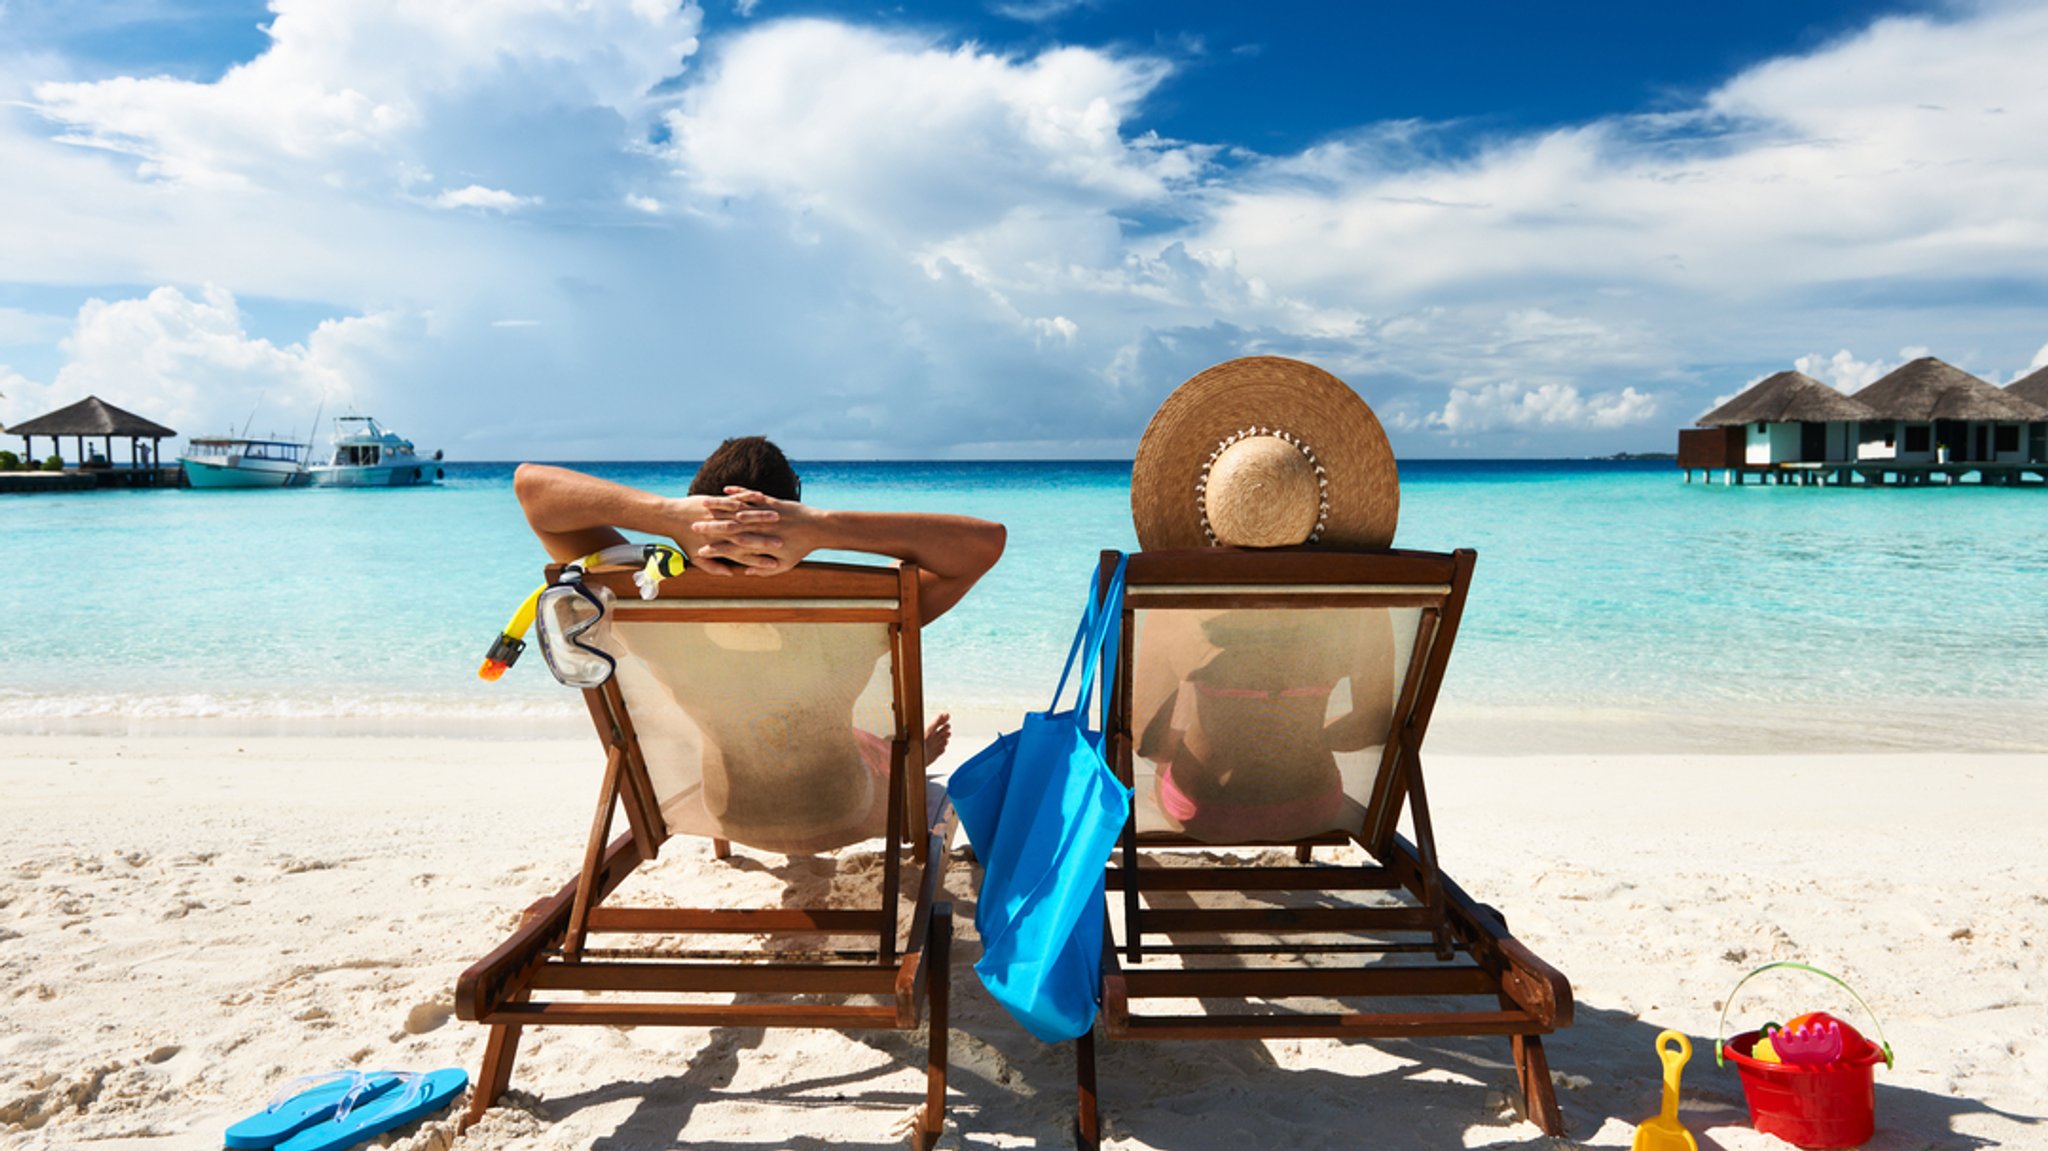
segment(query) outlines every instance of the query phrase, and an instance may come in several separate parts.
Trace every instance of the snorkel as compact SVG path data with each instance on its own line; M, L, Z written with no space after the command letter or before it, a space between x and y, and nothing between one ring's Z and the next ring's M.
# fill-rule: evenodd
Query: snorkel
M669 545L649 543L617 545L583 557L565 566L565 576L573 570L575 580L580 581L581 572L590 567L638 563L642 565L633 578L642 599L656 599L662 580L681 573L686 567L683 552ZM543 585L527 596L513 613L502 632L491 645L477 673L482 680L495 681L514 665L526 647L524 638L534 624L541 596L549 590L550 585Z
M531 628L535 617L538 599L545 586L526 596L489 649L477 673L480 679L496 681L517 661L526 646L523 638Z

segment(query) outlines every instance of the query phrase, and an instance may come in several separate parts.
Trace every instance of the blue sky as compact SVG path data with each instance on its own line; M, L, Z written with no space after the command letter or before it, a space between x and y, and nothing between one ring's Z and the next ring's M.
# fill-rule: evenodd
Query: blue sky
M766 0L673 6L623 0L281 0L269 5L168 0L0 0L0 421L19 420L92 392L193 433L256 422L302 429L316 408L358 407L459 458L692 458L725 433L763 430L809 458L1126 456L1163 395L1207 364L1248 352L1299 355L1330 368L1367 396L1404 456L1556 456L1670 448L1676 428L1760 375L1794 365L1849 391L1924 350L2002 383L2048 359L2047 101L2030 65L2048 51L2048 12L2023 4L1626 4L818 3Z

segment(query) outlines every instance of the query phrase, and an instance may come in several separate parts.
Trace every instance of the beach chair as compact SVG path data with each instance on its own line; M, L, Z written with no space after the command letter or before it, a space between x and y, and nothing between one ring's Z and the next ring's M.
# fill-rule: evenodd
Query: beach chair
M583 582L614 597L596 644L615 657L616 673L583 695L604 750L602 783L580 874L528 909L512 937L461 975L456 994L457 1015L491 1028L465 1128L506 1091L522 1028L538 1025L781 1027L914 1030L930 1006L926 1097L916 1122L916 1145L930 1148L943 1127L951 905L940 900L951 812L925 774L917 569L809 562L773 579L723 578L694 569L660 583L659 599L641 600L627 569L592 570ZM791 855L871 842L881 850L880 889L867 906L686 907L617 905L610 897L675 834L709 837L720 860L738 843ZM618 812L626 830L610 839Z
M1508 1036L1528 1118L1552 1136L1563 1128L1540 1037L1572 1021L1570 983L1511 936L1499 912L1475 900L1440 872L1419 754L1463 609L1475 552L1208 549L1135 553L1127 568L1118 672L1107 722L1108 759L1134 794L1133 810L1108 871L1102 1003L1094 1031L1078 1040L1079 1144L1098 1145L1095 1039L1420 1038L1473 1035ZM1293 792L1259 791L1260 773L1283 761L1291 765ZM1314 852L1347 844L1362 848L1364 862L1342 865Z

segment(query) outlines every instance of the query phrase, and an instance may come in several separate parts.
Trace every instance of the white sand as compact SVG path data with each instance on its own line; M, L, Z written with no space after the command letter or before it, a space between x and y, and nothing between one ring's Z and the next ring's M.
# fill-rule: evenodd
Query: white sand
M455 976L503 937L521 908L567 879L579 858L597 782L592 741L7 737L0 772L0 1147L218 1147L219 1131L293 1075L345 1066L477 1068L485 1029L451 1019ZM1867 996L1901 1060L1878 1074L1878 1148L2048 1147L2048 755L1434 757L1428 766L1439 839L1448 873L1506 914L1520 937L1574 982L1578 1022L1548 1042L1572 1145L1625 1148L1658 1101L1657 1030L1672 1026L1695 1037L1682 1117L1707 1149L1783 1148L1748 1127L1735 1071L1715 1069L1710 1049L1719 1003L1743 972L1770 959L1801 958L1843 974ZM922 1097L921 1040L913 1035L559 1028L528 1032L510 1101L458 1145L481 1148L885 1146ZM1420 1148L1550 1144L1513 1113L1505 1039L1338 1045L1326 1042L1115 1044L1105 1047L1101 1083L1110 1146L1227 1151L1256 1146ZM971 873L958 866L951 885L964 910L955 966L953 1089L946 1147L1062 1146L1071 1123L1072 1055L1036 1044L990 1003L972 974ZM834 865L756 856L718 865L701 844L675 842L640 882L680 894L772 895L785 882L827 883ZM1733 1027L1823 1006L1861 1025L1856 1009L1820 981L1774 972L1745 988ZM452 1118L399 1131L389 1146L438 1149L453 1134ZM991 734L975 723L962 729L953 762Z

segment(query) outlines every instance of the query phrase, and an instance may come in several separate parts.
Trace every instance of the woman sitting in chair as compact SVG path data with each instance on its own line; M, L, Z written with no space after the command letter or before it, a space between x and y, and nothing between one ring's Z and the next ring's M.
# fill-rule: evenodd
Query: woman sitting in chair
M1148 608L1138 615L1132 698L1137 754L1153 761L1156 808L1171 826L1197 839L1220 843L1285 842L1344 827L1347 805L1339 755L1385 744L1396 704L1396 644L1387 612L1308 607L1260 610ZM1274 357L1233 360L1196 376L1168 398L1148 427L1133 466L1132 499L1138 538L1146 550L1209 546L1386 548L1398 513L1398 483L1390 447L1372 410L1346 384L1310 365Z

